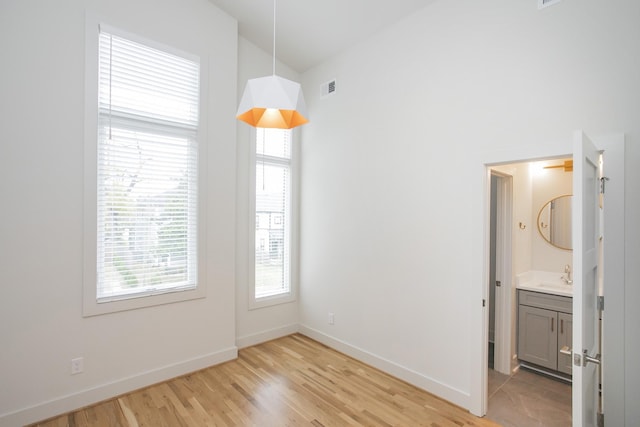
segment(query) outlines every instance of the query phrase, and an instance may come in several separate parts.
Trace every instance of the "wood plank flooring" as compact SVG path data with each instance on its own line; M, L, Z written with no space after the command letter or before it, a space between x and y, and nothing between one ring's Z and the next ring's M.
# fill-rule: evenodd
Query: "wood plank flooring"
M331 349L302 335L296 334L241 350L238 359L124 395L111 400L33 425L41 427L90 426L156 427L161 426L367 426L498 426L494 422L474 416L462 409Z

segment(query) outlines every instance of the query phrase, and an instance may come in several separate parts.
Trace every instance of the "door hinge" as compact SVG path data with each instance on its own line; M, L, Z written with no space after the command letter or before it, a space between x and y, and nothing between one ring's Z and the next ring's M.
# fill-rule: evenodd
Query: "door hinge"
M600 311L604 311L605 304L604 303L604 296L598 296L597 299L597 309Z
M496 288L497 287L501 287L501 281L497 280L495 283Z
M486 301L484 298L482 301L482 307L485 307L486 305Z
M600 188L600 193L603 194L605 193L605 182L610 180L610 178L606 177L601 177L600 179L601 183Z
M604 427L604 413L599 413L601 412L597 413L597 426L600 427Z

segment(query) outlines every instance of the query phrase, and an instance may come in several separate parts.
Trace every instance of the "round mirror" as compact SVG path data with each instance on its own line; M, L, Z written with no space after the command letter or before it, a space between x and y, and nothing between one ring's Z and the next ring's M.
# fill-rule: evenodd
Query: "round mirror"
M553 199L545 204L539 212L537 223L539 232L546 241L552 245L561 249L572 250L571 201L573 196L569 195L564 195Z

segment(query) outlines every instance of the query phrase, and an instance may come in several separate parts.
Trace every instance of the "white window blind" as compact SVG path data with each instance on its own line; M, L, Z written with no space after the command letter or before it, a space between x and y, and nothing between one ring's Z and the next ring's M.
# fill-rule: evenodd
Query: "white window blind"
M101 302L196 288L197 274L197 145L199 110L199 60L191 56L149 46L118 35L107 28L101 28L99 36L99 67L97 199L97 301Z
M267 129L258 128L256 135L256 191L255 204L256 208L255 241L255 299L290 293L291 288L290 281L291 236L291 130Z

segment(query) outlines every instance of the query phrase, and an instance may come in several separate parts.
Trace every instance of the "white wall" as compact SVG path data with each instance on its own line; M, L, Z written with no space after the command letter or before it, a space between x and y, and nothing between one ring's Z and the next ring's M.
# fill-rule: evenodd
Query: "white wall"
M241 40L238 54L236 23L204 0L62 1L11 0L0 4L0 77L0 283L3 291L0 300L0 425L16 425L39 419L228 357L240 346L289 329L297 317L295 304L250 313L243 304L243 264L248 247L245 228L235 225L236 192L239 225L248 213L242 199L247 154L236 142L235 107L246 78L269 74L268 58ZM628 0L564 2L538 12L535 1L439 1L392 28L303 75L312 122L303 128L300 322L303 331L469 408L473 393L473 356L481 344L476 322L484 271L479 248L483 247L483 162L519 160L571 152L571 131L582 127L590 134L627 133L626 196L625 381L626 401L624 412L629 425L640 417L640 409L632 400L640 382L640 371L634 364L640 341L632 325L640 324L640 263L640 195L640 106L637 101L640 90L640 28L636 24L640 4ZM144 36L187 50L207 51L211 59L208 128L216 131L208 137L207 299L89 318L81 318L82 254L84 19L86 8L104 15L113 26L130 27ZM337 76L338 94L320 101L319 84ZM71 357L85 356L85 373L69 376ZM236 141L248 141L248 130L240 125ZM327 312L335 312L335 326L327 325Z
M640 267L636 261L640 256L640 226L632 218L640 218L640 170L632 166L640 159L640 94L639 3L631 1L564 1L538 12L536 1L438 1L392 28L304 74L304 84L312 122L303 129L301 232L301 330L394 372L465 407L478 411L475 360L483 341L477 323L485 271L482 257L484 217L484 162L524 160L571 153L572 131L581 127L589 134L627 133L627 274L627 325L638 324ZM640 419L631 391L639 385L640 371L631 364L640 346L640 337L627 330L627 420ZM319 84L337 76L337 94L325 100L318 97ZM335 326L327 325L327 312L335 312Z
M537 231L534 214L535 208L532 204L532 181L529 162L495 166L491 167L492 170L508 175L512 177L513 206L512 247L512 265L513 281L517 274L528 271L532 269L532 240L534 235ZM525 228L519 227L521 223Z
M297 301L289 303L249 310L249 289L251 282L249 259L255 245L251 228L251 214L249 207L249 188L255 184L250 181L250 168L255 167L250 157L251 138L256 136L251 127L237 120L237 158L236 189L237 219L236 236L237 240L236 253L236 325L237 346L241 348L295 332L298 328L298 306ZM271 75L273 71L272 55L258 48L240 36L238 43L238 100L241 97L248 79ZM289 68L278 62L276 66L276 74L299 82L300 76ZM292 285L297 286L297 269L294 264L293 271ZM302 144L296 131L294 135L294 144Z
M537 217L542 207L552 199L560 196L573 194L573 172L565 172L563 168L544 169L545 165L556 165L563 162L559 160L554 161L532 162L532 226L534 230L532 242L532 270L557 272L559 276L563 274L565 265L572 265L572 251L560 249L545 241L538 230Z
M564 265L572 263L572 252L554 247L543 239L538 230L537 217L542 206L553 198L563 195L572 194L572 173L560 168L547 169L543 167L550 165L557 165L565 160L547 160L543 161L530 162L493 166L492 169L513 177L513 221L513 270L514 276L529 270L555 271L562 275L564 271ZM519 223L524 225L524 229L520 228Z
M0 50L3 54L0 70L0 253L0 385L0 426L14 426L49 417L138 387L236 357L234 317L235 199L237 24L205 0L126 1L120 0L15 1L3 1L0 6ZM207 159L202 181L206 206L200 237L206 240L205 262L207 298L192 301L86 318L82 317L84 93L86 12L103 17L103 22L201 56L203 63L210 63L209 74L201 76L210 89L205 95L206 114L201 121L209 132L203 142ZM70 359L84 356L84 373L70 376Z

